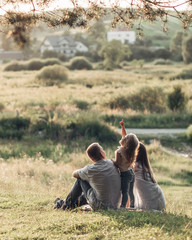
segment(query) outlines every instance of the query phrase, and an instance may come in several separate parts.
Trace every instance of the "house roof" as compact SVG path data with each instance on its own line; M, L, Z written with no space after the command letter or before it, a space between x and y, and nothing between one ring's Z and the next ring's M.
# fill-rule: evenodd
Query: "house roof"
M55 47L59 46L62 41L66 41L69 45L71 47L75 47L76 45L76 43L72 37L68 36L48 36L44 39L48 41L49 41L50 44L54 47Z

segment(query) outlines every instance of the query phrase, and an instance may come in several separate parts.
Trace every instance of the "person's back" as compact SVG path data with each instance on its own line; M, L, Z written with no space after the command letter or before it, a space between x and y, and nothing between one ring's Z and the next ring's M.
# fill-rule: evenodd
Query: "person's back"
M139 209L157 210L161 210L160 211L165 209L165 199L162 191L159 185L157 184L152 171L147 154L145 146L141 143L140 144L140 145L134 169L135 177L134 193L135 197L135 207Z
M120 186L121 188L120 180L120 176L118 170L111 160L107 160L103 148L97 143L92 143L87 149L87 154L94 164L84 166L86 167L74 171L72 174L73 177L77 179L74 184L70 192L67 196L65 200L58 198L54 201L55 207L56 209L61 208L64 210L69 209L73 209L80 206L84 205L88 203L93 209L104 208L118 208L120 200Z
M91 186L95 196L98 201L97 205L103 205L100 207L104 207L117 208L119 203L120 197L120 178L119 173L117 169L111 160L103 159L101 159L93 164L89 165L82 169L78 171L80 178L84 180L88 181Z

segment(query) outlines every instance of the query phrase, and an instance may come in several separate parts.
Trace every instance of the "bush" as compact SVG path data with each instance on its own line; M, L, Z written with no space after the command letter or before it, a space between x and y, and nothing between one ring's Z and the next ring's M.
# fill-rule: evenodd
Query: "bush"
M103 115L103 117L104 121L117 127L119 127L119 123L122 119L123 118L125 122L127 127L132 128L187 128L192 122L192 113L184 113L182 114L178 112L168 112L170 113L165 113L157 114L159 113L145 114L141 113L133 115L123 113L123 115L116 114L114 115Z
M74 138L84 137L92 140L93 141L98 141L102 143L106 143L106 142L110 143L112 142L116 142L120 139L120 135L118 134L114 131L106 124L98 120L94 119L88 120L90 119L82 118L80 121L80 118L77 122L73 122L67 127L71 129L72 129L72 135L70 135Z
M168 93L168 107L173 111L181 111L185 110L185 108L187 101L187 97L186 99L184 92L183 94L182 90L180 86L175 86L173 92L172 91L169 95Z
M157 50L153 52L154 56L154 58L158 58L167 59L171 58L171 52L169 50L165 49L157 49Z
M133 46L131 49L132 52L131 59L136 59L136 60L140 59L149 60L153 59L154 56L153 52L146 47L140 47L136 46L138 47Z
M62 83L67 81L68 77L68 70L64 66L56 65L52 65L54 66L49 66L43 67L39 73L38 73L36 77L43 85L47 86L60 85Z
M192 79L192 70L188 70L186 69L184 70L178 74L174 76L171 77L170 80L181 79L185 80L186 79Z
M5 107L3 103L0 103L0 112L2 112L3 111Z
M172 65L173 64L172 61L163 59L157 59L153 61L153 64L156 65Z
M120 64L120 66L124 67L125 66L130 66L130 62L128 61L122 61Z
M129 96L119 96L110 100L103 105L109 106L112 109L126 109L130 108L136 110L143 111L147 110L151 112L155 112L160 113L164 112L166 108L164 104L165 95L162 90L161 88L157 88L145 87L141 89L136 93Z
M4 71L18 71L27 70L27 68L26 64L18 62L11 62L5 66Z
M58 140L64 139L66 137L65 132L65 127L59 124L60 123L56 123L49 121L45 121L41 120L37 122L37 123L33 125L31 129L31 133L40 135L42 137L47 139Z
M192 142L192 125L190 125L187 130L187 131L186 135L188 140Z
M183 39L182 44L182 54L184 63L188 64L192 62L192 37L190 34L189 36Z
M5 67L4 70L5 71L18 71L27 70L31 71L35 70L39 70L45 66L53 65L56 64L60 65L62 63L56 58L52 58L54 59L44 59L46 60L38 59L32 59L28 61L20 63L21 62L12 62Z
M74 70L77 69L79 70L84 69L91 70L92 68L92 66L90 62L84 57L75 57L71 59L70 64L70 69Z
M56 65L61 65L61 61L56 58L49 58L51 59L47 59L43 61L43 66L48 66L58 64Z
M104 63L103 62L99 62L95 65L94 69L97 70L104 70L105 68Z
M81 100L74 100L73 102L76 106L78 108L82 110L87 110L89 106L89 103L85 101Z
M0 138L16 138L20 140L26 132L26 131L29 127L30 121L31 120L19 117L15 117L17 118L4 118L0 120Z
M44 65L43 61L40 59L33 59L31 60L26 63L27 65L27 70L33 70L31 71L36 70L40 70Z

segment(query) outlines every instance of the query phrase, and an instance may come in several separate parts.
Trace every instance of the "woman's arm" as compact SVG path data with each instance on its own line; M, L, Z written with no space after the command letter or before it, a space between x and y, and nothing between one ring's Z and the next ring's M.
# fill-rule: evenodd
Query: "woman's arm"
M122 130L122 137L126 136L126 132L123 119L122 118L122 122L121 120L120 123Z
M118 151L117 149L115 152L115 160L112 160L117 167L120 165L121 161L121 155Z

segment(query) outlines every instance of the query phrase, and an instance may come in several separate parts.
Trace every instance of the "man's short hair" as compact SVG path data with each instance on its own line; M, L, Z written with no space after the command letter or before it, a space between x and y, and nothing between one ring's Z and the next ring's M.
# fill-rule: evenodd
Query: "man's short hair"
M98 161L104 158L103 157L103 156L101 152L101 146L97 143L93 143L87 148L86 152L89 157L93 160Z

